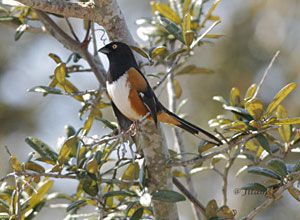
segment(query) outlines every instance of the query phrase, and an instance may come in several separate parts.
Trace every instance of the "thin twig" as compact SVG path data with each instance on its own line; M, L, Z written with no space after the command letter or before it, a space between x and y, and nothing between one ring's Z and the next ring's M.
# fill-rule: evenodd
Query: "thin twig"
M75 32L71 23L68 18L65 18L66 21L68 25L71 32L71 33L75 39L76 41L80 42L80 41Z
M294 183L300 180L300 175L292 181L289 182L283 186L278 189L271 197L266 200L260 205L253 210L245 217L243 219L247 220L251 220L258 214L263 211L271 205L282 196L283 192L287 190L288 188L292 187Z
M204 215L205 215L205 207L200 201L195 198L193 194L189 193L191 192L185 188L183 184L181 184L181 183L176 177L172 177L174 178L172 179L174 184L194 205L195 208Z
M263 75L258 85L254 95L253 94L253 98L256 98L257 95L259 90L261 87L264 81L270 70L276 59L280 53L279 49L274 55L268 66Z
M268 131L273 130L278 128L278 126L272 126L265 129L259 130L261 131L257 131L247 134L246 134L238 141L233 141L228 145L219 150L208 153L204 155L200 155L194 158L189 160L182 161L174 160L176 161L171 161L167 164L170 166L185 166L192 165L197 163L202 162L219 154L225 153L234 146L239 145L239 144L243 145L248 141L254 138L259 134L262 134Z

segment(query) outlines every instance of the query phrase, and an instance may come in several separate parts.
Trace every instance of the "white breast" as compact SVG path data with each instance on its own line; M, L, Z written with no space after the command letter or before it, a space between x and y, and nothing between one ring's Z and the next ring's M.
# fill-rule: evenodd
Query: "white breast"
M112 83L106 82L106 85L108 93L112 100L116 106L120 111L120 112L128 118L132 120L137 120L141 118L141 116L136 113L132 108L129 99L130 86L127 80L128 75L126 73L122 76L116 81Z

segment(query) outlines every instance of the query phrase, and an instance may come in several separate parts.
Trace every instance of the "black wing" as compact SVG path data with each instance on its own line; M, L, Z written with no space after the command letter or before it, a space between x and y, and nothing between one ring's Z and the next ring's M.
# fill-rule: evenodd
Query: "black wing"
M130 127L133 122L127 118L127 117L123 115L112 101L111 102L111 103L113 110L118 122L119 126L122 132L123 131L127 131Z

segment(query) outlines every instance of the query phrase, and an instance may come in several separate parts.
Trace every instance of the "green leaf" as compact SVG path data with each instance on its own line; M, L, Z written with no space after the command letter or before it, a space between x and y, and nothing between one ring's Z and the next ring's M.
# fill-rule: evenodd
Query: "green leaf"
M293 170L293 172L299 172L300 170L300 160L294 165Z
M270 146L267 139L266 138L263 134L259 134L255 137L256 139L262 147L262 148L268 152L270 155L271 153L271 151Z
M245 107L246 109L249 113L254 119L254 120L258 120L262 117L263 113L263 104L260 100L256 99L251 99L245 103Z
M283 119L279 119L273 123L275 124L273 125L287 125L300 124L300 117L295 117L297 118L289 118Z
M151 4L153 11L156 12L156 11L161 15L165 17L171 21L177 24L180 24L181 20L180 18L174 10L173 10L166 4L152 1Z
M260 175L268 177L279 180L283 179L280 177L282 176L280 176L276 173L270 169L261 167L253 166L252 166L247 169L247 172Z
M31 170L36 172L43 173L45 172L45 168L40 165L39 164L32 161L29 161L25 163L25 169L27 170Z
M75 201L69 204L69 205L66 209L67 212L69 212L73 210L77 210L78 209L86 204L86 200L77 200L79 201Z
M175 23L162 16L160 16L159 19L160 24L162 25L164 29L174 36L175 38L183 43L185 43L183 38L182 31Z
M46 195L52 187L54 182L53 180L47 180L41 184L38 188L36 193L32 194L29 201L29 209L34 207L40 203L45 197Z
M28 27L28 25L26 24L21 24L16 30L15 37L15 41L18 41L25 32Z
M58 158L58 157L57 153L52 150L51 147L46 144L37 138L33 137L27 137L25 140L25 142L29 145L38 153L43 157L52 161L56 162Z
M244 98L245 101L252 99L254 95L255 94L257 89L257 85L256 84L252 84L248 89Z
M156 58L157 56L164 55L166 54L168 50L167 49L165 46L160 46L153 48L150 52L151 59L152 58Z
M253 120L252 116L244 109L239 107L230 106L226 105L223 105L223 108L226 110L228 110L244 118L249 121Z
M75 152L77 152L78 143L78 139L79 140L77 136L71 136L66 140L60 150L58 158L58 162L61 164L63 164L68 160L69 156L72 152L73 150L73 154Z
M300 202L300 191L294 187L289 187L291 188L288 188L289 193L298 201Z
M216 200L212 199L214 200L210 200L207 205L205 209L205 216L208 218L206 219L210 219L214 217L217 217L217 213L218 207Z
M234 217L236 214L236 212L230 209L228 206L225 205L221 207L217 210L217 216L222 219L234 219Z
M196 65L188 65L184 67L176 72L175 73L176 75L193 74L210 74L214 73L214 71L210 69L201 67L197 67Z
M252 194L259 193L265 193L267 192L267 188L263 185L258 183L250 183L245 186L240 188L240 190L244 190L246 195L247 193L249 194L252 193L250 194L254 193Z
M288 173L287 168L285 164L282 160L278 159L272 159L267 162L268 167L278 174L282 177L286 176Z
M130 164L129 165L125 171L122 176L122 180L133 181L133 180L137 180L139 177L139 164L136 162Z
M131 45L130 44L130 48L145 58L149 60L151 60L151 59L148 53L144 50L138 47Z
M142 206L141 208L137 209L130 218L130 220L137 220L141 219L143 215L144 209Z
M213 96L213 100L217 101L228 106L228 102L221 96Z
M295 83L290 83L283 88L274 96L273 100L268 106L266 111L266 115L270 115L284 99L296 88L297 84Z
M63 94L61 90L55 88L44 86L36 86L28 90L28 92L36 92L46 94L59 94L59 95Z
M173 60L179 55L187 52L189 50L186 48L182 48L184 49L180 49L168 55L166 58L167 61Z
M87 176L86 178L85 176L85 178L81 180L82 185L82 189L89 195L91 196L95 196L97 195L99 190L98 185L96 181Z
M152 199L155 200L166 202L170 202L173 203L177 202L184 201L186 200L184 196L181 194L177 192L169 190L161 190L154 192L152 195Z
M111 191L106 193L102 196L106 198L110 197L121 196L123 196L133 197L137 196L137 195L131 192L125 191Z
M289 125L283 125L278 128L278 130L279 134L283 141L285 141L285 143L288 143L290 141L291 135L291 126ZM278 119L287 118L288 116L287 110L281 105L279 105L276 110L276 115Z

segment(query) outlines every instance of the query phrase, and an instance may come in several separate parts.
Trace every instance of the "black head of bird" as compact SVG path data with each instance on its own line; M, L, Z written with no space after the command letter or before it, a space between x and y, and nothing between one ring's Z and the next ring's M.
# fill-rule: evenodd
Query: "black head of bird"
M131 49L130 48L127 44L120 42L111 42L100 49L99 52L103 53L104 54L108 57L110 65L109 69L112 74L122 74L132 67L138 67L137 63Z

